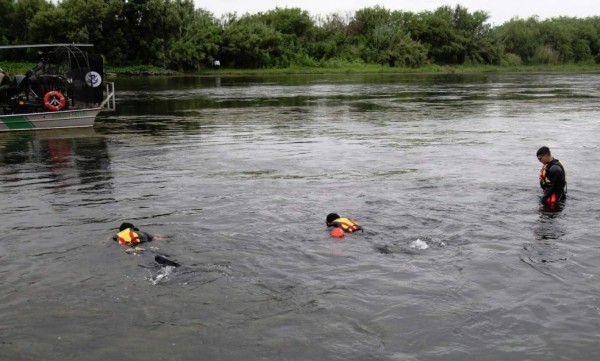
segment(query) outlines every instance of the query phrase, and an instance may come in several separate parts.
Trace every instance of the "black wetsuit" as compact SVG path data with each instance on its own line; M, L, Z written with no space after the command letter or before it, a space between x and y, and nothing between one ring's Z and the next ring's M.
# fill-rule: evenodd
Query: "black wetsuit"
M546 172L545 177L541 177L540 184L544 192L542 199L542 203L546 203L553 193L556 195L556 200L558 201L566 199L566 173L563 166L557 159L554 159L545 166Z

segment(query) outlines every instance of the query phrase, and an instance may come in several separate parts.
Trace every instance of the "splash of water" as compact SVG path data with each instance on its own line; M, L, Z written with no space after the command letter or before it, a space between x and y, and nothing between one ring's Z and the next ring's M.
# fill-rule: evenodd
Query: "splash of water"
M429 246L426 242L419 239L417 239L410 244L410 248L416 248L414 249L424 250L429 248Z
M156 276L151 277L150 280L153 285L156 285L163 280L166 281L170 278L169 277L173 272L176 268L177 267L171 266L163 266L165 267L161 267L159 271L157 272Z

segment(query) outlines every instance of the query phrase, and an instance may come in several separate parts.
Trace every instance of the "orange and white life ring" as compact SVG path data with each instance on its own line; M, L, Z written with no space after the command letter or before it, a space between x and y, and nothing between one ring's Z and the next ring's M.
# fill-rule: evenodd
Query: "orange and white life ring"
M57 91L48 91L44 97L44 101L45 107L51 111L58 111L63 109L66 105L66 98L61 92Z

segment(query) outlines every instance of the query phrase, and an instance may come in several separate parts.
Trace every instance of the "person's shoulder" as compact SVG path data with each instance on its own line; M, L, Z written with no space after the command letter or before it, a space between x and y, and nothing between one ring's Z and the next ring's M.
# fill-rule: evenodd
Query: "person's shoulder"
M153 236L150 234L146 232L142 231L136 231L141 242L148 242L152 240Z

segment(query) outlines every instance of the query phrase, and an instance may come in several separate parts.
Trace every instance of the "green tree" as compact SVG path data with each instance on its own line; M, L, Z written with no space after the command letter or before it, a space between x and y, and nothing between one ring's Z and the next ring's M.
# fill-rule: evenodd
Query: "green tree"
M14 12L13 1L11 0L0 0L0 44L8 44L10 36L10 30L12 22L11 18Z
M514 54L518 56L526 64L530 63L534 57L536 50L543 46L539 25L538 17L531 17L525 20L517 18L513 18L508 22L503 24L496 30L499 38L504 47L505 53Z
M230 67L249 68L262 68L278 66L288 66L289 62L281 58L283 38L281 34L265 24L257 15L244 15L239 19L231 18L224 28L223 37L223 44L221 49L222 63Z
M426 61L426 48L409 36L407 22L413 14L395 11L391 12L384 8L377 6L373 8L365 8L358 10L349 26L349 31L360 50L362 60L367 63L377 63L392 66L420 66Z
M150 64L160 66L165 65L164 31L161 19L164 13L164 1L160 0L129 0L123 6L122 12L124 27L124 35L127 45L125 58L131 63L135 63Z
M551 47L559 53L561 63L580 62L587 62L593 60L593 49L597 49L599 37L598 31L594 28L590 19L579 19L568 17L561 17L543 21L540 25L540 31L544 44Z
M33 43L46 43L50 44L57 43L63 43L68 42L67 33L72 27L72 19L69 19L66 15L66 11L59 7L49 7L51 8L37 12L29 23L28 29L29 37L28 42Z
M536 63L551 63L555 64L560 63L569 63L574 61L573 42L574 44L574 32L571 28L571 25L564 19L552 19L543 21L539 24L541 40L543 46L537 50L536 54L539 55L534 58ZM551 56L547 57L543 56L540 57L540 53L550 55L551 52L555 52L557 56Z
M307 11L302 10L299 8L279 8L277 7L273 10L268 11L260 16L266 25L279 32L282 34L290 35L294 35L298 38L309 36L314 27L314 23Z
M281 41L281 51L279 65L288 65L292 64L311 65L307 64L308 54L307 50L314 41L315 34L314 27L314 22L307 12L298 8L277 8L260 15L260 20L262 20L266 26L273 30L280 35ZM309 60L308 63L313 63Z
M105 0L105 5L102 10L101 38L91 40L95 45L96 51L104 55L108 64L117 66L124 65L131 61L129 58L129 45L127 40L129 31L127 19L124 14L124 6L125 4L123 0Z
M147 64L182 70L198 70L211 65L216 58L225 66L245 68L284 67L292 65L330 65L340 63L375 63L391 66L419 66L430 61L442 64L546 64L600 61L600 17L579 18L561 17L540 21L534 17L527 19L515 18L493 29L487 22L489 15L480 11L470 12L462 6L442 6L435 10L418 13L391 11L379 6L363 8L344 18L338 14L313 18L301 8L278 8L262 13L244 15L228 14L219 21L209 11L195 8L193 0L38 0L0 0L0 44L22 44L68 42L95 43L95 51L101 53L112 65ZM33 60L34 51L0 52L3 60Z
M186 0L181 2L178 8L178 16L180 20L180 26L177 33L178 37L170 44L168 58L170 67L175 69L184 70L198 70L205 66L210 66L215 59L217 59L221 43L221 30L218 22L210 12L202 9L193 10L193 2Z
M356 46L353 46L348 35L348 26L350 19L344 18L339 14L329 14L323 18L319 16L315 19L314 42L309 43L307 47L309 55L321 64L325 65L330 61L335 59L346 63L354 61L357 56Z
M575 62L590 62L594 61L595 56L598 55L598 51L600 44L600 33L597 28L594 27L594 20L598 21L600 18L587 18L582 20L576 19L571 19L574 23L574 41L573 45L574 59Z
M585 25L590 27L591 31L589 42L589 45L592 57L595 59L596 63L600 63L600 16L596 16L594 17L590 17L585 19Z
M444 6L440 7L433 12L424 12L420 14L420 18L410 25L412 38L428 45L428 57L435 62L445 64L462 64L466 63L479 64L500 63L501 48L492 35L490 24L486 24L488 16L485 12L479 11L472 13L458 4L455 8ZM419 22L422 24L414 24Z
M56 8L53 4L44 0L19 0L14 2L13 13L9 20L10 27L9 32L12 44L31 44L33 41L30 32L31 24L37 13Z
M102 30L103 10L105 6L104 0L64 0L57 6L64 11L64 15L68 19L65 23L66 28L64 30L67 42L80 43L84 43L97 42L102 40Z

